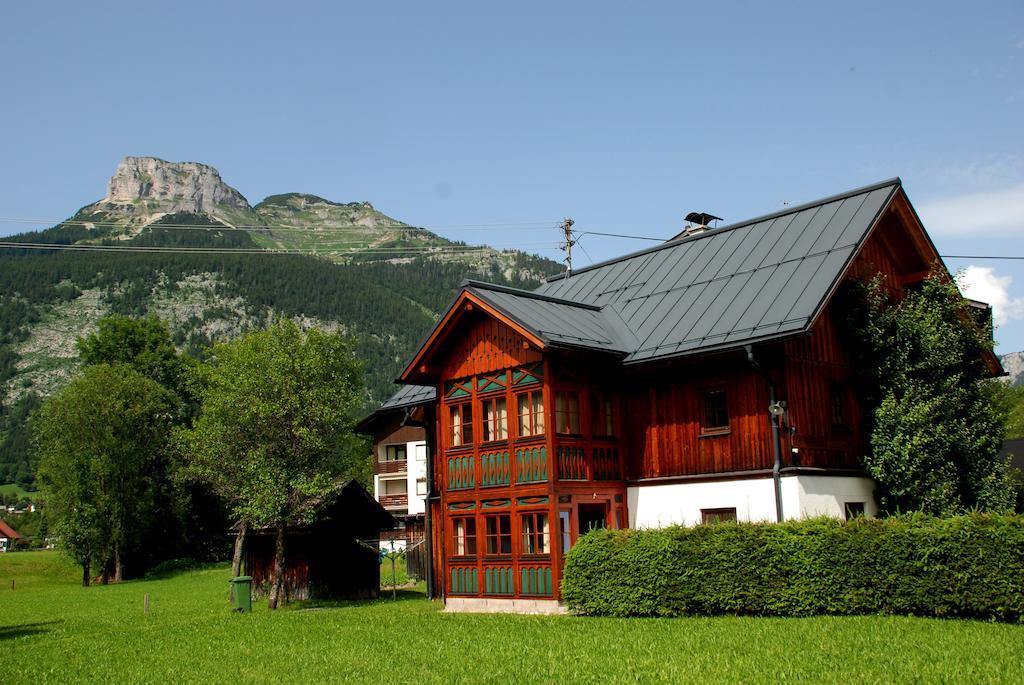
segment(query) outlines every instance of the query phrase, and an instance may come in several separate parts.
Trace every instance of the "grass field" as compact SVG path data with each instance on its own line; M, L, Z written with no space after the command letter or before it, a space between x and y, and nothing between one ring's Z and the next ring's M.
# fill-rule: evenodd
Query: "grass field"
M9 494L13 494L19 497L27 497L31 499L39 493L26 491L16 484L11 483L9 484L4 484L0 485L0 495Z
M297 606L271 613L260 603L250 615L230 614L225 599L228 567L218 566L165 578L83 589L77 585L78 570L49 551L0 555L0 681L6 684L50 682L411 682L744 682L749 683L1024 682L1024 626L895 617L768 619L730 617L682 619L611 619L444 614L439 605L410 590L398 593L400 598L314 608ZM143 595L151 594L152 613L143 615Z

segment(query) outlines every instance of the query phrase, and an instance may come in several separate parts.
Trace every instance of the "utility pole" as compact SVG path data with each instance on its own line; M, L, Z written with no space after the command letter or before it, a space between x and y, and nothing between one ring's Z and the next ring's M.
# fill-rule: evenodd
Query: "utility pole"
M561 227L564 234L564 241L560 248L568 254L565 260L567 266L566 277L571 276L572 270L572 247L577 242L573 239L571 230L574 223L573 219L567 217L563 221Z

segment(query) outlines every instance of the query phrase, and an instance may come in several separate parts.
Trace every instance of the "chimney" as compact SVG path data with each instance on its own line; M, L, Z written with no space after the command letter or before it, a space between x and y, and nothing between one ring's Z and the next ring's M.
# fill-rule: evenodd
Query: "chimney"
M714 221L721 221L721 218L704 212L691 212L684 217L688 223L681 232L680 237L687 237L705 232L710 230L709 224Z

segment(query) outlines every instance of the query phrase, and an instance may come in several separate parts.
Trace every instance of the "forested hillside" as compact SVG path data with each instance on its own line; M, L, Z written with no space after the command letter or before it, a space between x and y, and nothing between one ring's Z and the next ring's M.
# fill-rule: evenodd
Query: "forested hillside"
M557 263L522 253L492 251L490 259L458 259L449 253L431 254L416 250L400 251L409 238L399 241L386 255L351 252L344 258L268 251L267 230L235 230L222 218L203 212L156 213L143 225L115 224L111 207L91 207L49 230L4 238L1 242L77 246L67 249L0 248L0 481L32 485L34 474L26 426L41 399L65 384L78 365L74 340L90 331L96 320L111 312L133 316L157 315L168 322L177 345L198 357L212 340L227 339L285 314L304 324L343 330L355 338L367 381L366 407L370 408L393 391L392 380L466 277L482 278L519 287L535 287L540 275L556 273ZM271 200L280 221L287 219L287 207L308 196L292 194ZM338 207L367 214L366 204L340 205L328 202L330 212ZM302 212L328 201L316 198L299 202ZM175 248L166 252L133 252L121 248ZM377 229L374 219L361 235L368 240ZM423 230L431 243L452 243ZM288 233L290 244L300 243L299 230ZM224 230L208 230L222 223ZM191 225L204 230L183 230Z

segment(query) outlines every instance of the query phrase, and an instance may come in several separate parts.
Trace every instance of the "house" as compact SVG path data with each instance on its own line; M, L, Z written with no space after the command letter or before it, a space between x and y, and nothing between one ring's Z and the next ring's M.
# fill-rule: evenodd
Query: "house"
M731 520L770 521L821 515L845 517L875 514L874 482L862 472L859 456L865 450L861 402L852 383L855 369L844 334L840 293L845 282L882 275L884 286L896 294L924 280L940 259L898 178L720 228L695 225L663 244L553 278L533 292L468 281L401 374L401 383L435 388L436 397L421 406L428 451L428 531L433 570L431 586L451 610L557 611L563 557L579 536L594 528L647 527ZM994 354L985 357L993 376L1002 370Z
M415 385L404 385L378 409L359 423L355 430L371 437L374 462L374 498L397 520L397 528L381 532L381 550L405 550L407 571L411 575L425 579L427 560L425 553L425 522L427 483L427 457L426 428L423 422L424 405L435 401L435 388Z
M356 481L348 481L334 493L316 521L308 525L289 527L287 534L285 566L285 587L288 598L294 600L314 598L357 599L378 597L380 574L377 543L381 531L394 528L395 520ZM268 589L272 576L275 553L275 531L271 528L250 530L245 543L244 561L246 573L252 577L254 592L258 595Z
M6 552L11 550L18 541L23 537L12 528L4 521L0 519L0 552Z

